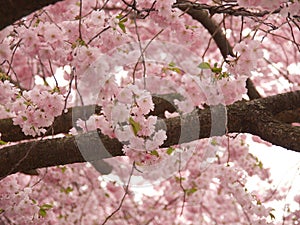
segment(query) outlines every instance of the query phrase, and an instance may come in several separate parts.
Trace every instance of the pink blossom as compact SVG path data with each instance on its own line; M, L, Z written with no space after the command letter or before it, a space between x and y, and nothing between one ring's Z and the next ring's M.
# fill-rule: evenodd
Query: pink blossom
M113 127L111 123L107 121L105 117L102 115L98 116L97 116L95 120L96 126L98 128L100 128L102 133L111 137L114 137L115 136L113 131Z
M147 150L145 148L145 140L142 138L134 136L134 137L131 138L130 141L129 147L134 150L139 151L143 151Z
M51 44L53 44L59 41L62 41L58 38L60 35L61 30L54 24L48 24L46 23L42 25L46 28L41 28L42 34L40 35L43 35L45 40L46 41Z
M16 96L18 93L18 89L13 86L8 80L5 80L3 83L0 79L0 104L4 105L9 103L13 100L14 100Z
M119 141L124 142L130 141L134 136L134 134L132 130L131 126L127 125L123 126L117 126L115 132L116 137Z
M145 148L150 151L159 148L159 146L161 146L167 138L166 133L164 130L159 130L159 131L155 133L152 139L153 140L146 140Z
M117 96L117 100L122 103L129 104L131 104L133 100L133 92L135 88L133 90L130 86L126 86L128 87L123 88Z
M124 122L128 120L130 116L130 110L128 106L124 104L118 103L112 108L112 115L111 113L112 119L115 123L115 124Z

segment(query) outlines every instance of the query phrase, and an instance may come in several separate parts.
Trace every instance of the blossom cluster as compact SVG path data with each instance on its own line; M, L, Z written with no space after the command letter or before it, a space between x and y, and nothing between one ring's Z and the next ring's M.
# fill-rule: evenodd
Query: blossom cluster
M56 92L45 86L36 86L32 89L28 91L22 91L22 92L7 80L3 81L5 82L0 81L0 104L6 111L13 120L14 125L19 125L22 129L25 135L29 135L34 136L40 135L46 132L45 128L50 126L53 122L55 117L60 116L64 107L64 100L63 96Z
M103 134L116 138L124 144L124 152L133 159L138 160L142 152L148 153L159 148L163 143L166 138L166 133L163 129L156 130L155 126L157 122L157 116L151 116L147 115L154 109L154 104L150 92L139 88L135 85L130 85L123 87L118 87L114 78L109 78L105 83L107 84L100 89L99 98L99 102L102 108L100 115L92 115L87 121L79 120L77 121L77 125L85 131L94 130L99 128ZM71 132L75 132L73 128Z
M264 55L262 50L260 46L262 45L259 41L246 39L246 40L239 43L234 47L234 51L236 51L237 55L237 57L233 57L229 56L228 61L229 63L227 67L229 72L233 74L240 75L248 76L249 77L251 76L251 72L257 69L258 62L262 59Z
M16 115L13 119L14 125L20 125L25 135L29 135L33 136L40 135L46 132L45 127L49 127L53 122L55 117L59 116L62 112L64 107L64 100L63 96L46 88L43 86L39 86L29 91L23 91L22 96L16 99L16 101L12 104L11 109Z
M188 97L192 100L194 106L200 106L204 104L211 105L217 105L219 104L228 105L242 99L243 94L247 93L246 86L246 82L247 76L241 76L235 78L233 75L229 77L219 79L215 79L215 74L211 72L209 77L202 78L197 76L183 75L182 80L183 84Z
M7 104L9 104L15 100L19 93L19 89L15 88L13 84L11 84L8 80L2 81L0 79L0 111L2 112L0 118L6 118L11 116L8 109L7 108Z

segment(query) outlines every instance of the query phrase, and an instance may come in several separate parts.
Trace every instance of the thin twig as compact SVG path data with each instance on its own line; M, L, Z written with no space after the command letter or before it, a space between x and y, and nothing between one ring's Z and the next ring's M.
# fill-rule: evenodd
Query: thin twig
M150 45L152 41L164 31L164 29L161 29L158 33L154 35L151 39L146 45L142 51L141 54L138 59L134 67L133 74L133 79L135 76L135 72L139 62L140 62L142 57L144 57L144 54L147 49Z
M80 7L79 12L79 25L78 29L79 33L79 39L82 40L83 40L82 37L81 26L82 28L82 0L80 0L79 3L80 4L79 7Z
M143 49L141 43L140 35L139 33L137 24L136 20L136 16L135 14L134 21L135 26L135 30L137 37L139 46L140 54L139 60L136 64L137 66L137 64L140 60L141 59L143 66L143 71L144 85L144 89L146 89L146 67L144 55ZM135 69L133 72L133 83L135 83Z
M179 176L179 180L180 186L184 194L183 196L183 200L181 210L180 216L184 215L183 214L183 212L186 200L186 194L187 194L186 190L183 186L182 181L183 177L182 179L181 168L181 153L179 153L179 167L178 171L180 178Z
M123 196L119 205L116 210L115 210L107 217L106 218L102 224L103 225L105 225L111 217L115 215L121 208L125 199L126 195L127 196L129 192L129 187L131 179L132 176L135 168L135 162L133 162L133 163L130 175L126 186L124 195Z

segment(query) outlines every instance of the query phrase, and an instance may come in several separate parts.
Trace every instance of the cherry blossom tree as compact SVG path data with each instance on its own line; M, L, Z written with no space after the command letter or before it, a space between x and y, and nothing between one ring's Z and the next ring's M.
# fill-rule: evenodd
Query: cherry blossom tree
M300 152L300 93L299 88L300 16L300 2L296 0L205 0L198 1L172 0L44 0L40 1L18 0L0 0L0 129L1 136L0 161L0 224L291 224L300 224L300 195L294 196L294 208L287 204L279 219L273 206L278 202L284 202L291 187L277 187L273 185L271 173L256 156L249 151L249 143L255 142L270 149L275 145L283 147L288 151ZM249 186L249 180L256 178L256 188Z

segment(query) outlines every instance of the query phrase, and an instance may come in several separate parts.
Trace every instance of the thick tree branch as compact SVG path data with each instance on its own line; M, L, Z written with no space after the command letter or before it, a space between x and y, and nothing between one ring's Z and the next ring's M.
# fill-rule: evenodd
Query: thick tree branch
M8 175L16 172L50 166L61 165L78 162L89 161L93 162L99 160L111 157L123 155L121 143L115 139L110 139L99 132L91 132L75 136L53 139L37 140L1 148L0 151L0 177L4 177ZM255 135L259 135L262 139L300 153L300 127L294 127L274 119L274 115L282 111L296 109L300 107L300 91L297 91L258 99L250 101L241 101L229 106L227 111L228 123L228 132L249 133ZM195 115L193 114L183 119L179 117L162 120L166 124L167 138L162 147L167 147L181 143L186 143L195 140L209 137L213 135L222 135L222 133L212 133L211 122L211 112L209 108L198 112L197 117L199 121L199 134L188 133L194 130L195 122ZM224 126L222 119L219 125ZM162 103L159 107L163 107Z
M261 98L261 96L257 90L253 82L249 77L246 82L247 94L250 100L252 100L256 99Z
M108 137L94 131L82 135L59 138L32 141L6 147L0 150L0 179L10 174L18 172L27 171L33 169L51 166L68 164L70 163L90 161L95 161L114 156L123 155L121 143L117 140L108 138Z
M11 25L16 21L27 15L31 14L33 12L51 4L53 4L63 0L40 0L36 1L28 0L0 0L0 30L1 30L7 26Z
M173 5L175 6L173 7L187 7L192 8L196 10L208 10L211 15L216 14L227 14L233 16L255 17L262 17L271 14L275 14L280 12L281 10L280 8L271 12L266 10L260 11L251 11L239 6L236 2L230 3L232 4L220 5L210 5L193 2L188 1L184 0L182 0Z
M279 113L275 115L275 119L276 119L283 122L291 124L291 123L295 122L300 123L300 108L293 110L285 110L287 111L279 112Z
M172 7L177 8L188 14L194 19L201 23L209 32L213 38L219 49L224 59L226 59L228 55L234 56L234 54L232 50L232 48L226 37L222 31L221 27L212 19L210 18L209 14L206 10L200 9L196 9L186 1L178 0Z
M95 114L99 114L101 110L101 107L93 105L88 105L90 106L86 106L69 108L67 113L64 113L60 116L55 119L51 127L46 132L46 136L59 134L63 133L65 134L69 133L70 129L75 126L78 118L80 118L83 120L87 120L91 115ZM35 139L31 136L26 136L18 125L13 125L13 120L9 118L10 119L4 119L0 120L0 126L1 140L7 142L15 142L24 140ZM162 98L155 96L153 96L153 100L155 105L155 109L149 115L155 115L161 118L164 118L164 114L165 110L172 112L176 110L174 106L169 102Z

